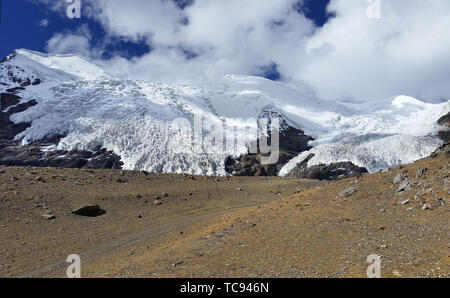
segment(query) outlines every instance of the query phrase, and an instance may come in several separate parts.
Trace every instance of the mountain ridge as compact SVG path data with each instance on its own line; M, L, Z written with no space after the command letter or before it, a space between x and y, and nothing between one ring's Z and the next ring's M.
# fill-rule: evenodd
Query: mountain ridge
M219 81L194 84L163 83L113 78L98 66L74 55L51 55L21 49L4 59L0 65L0 93L19 95L21 104L35 99L36 104L21 112L8 115L12 123L30 123L29 127L17 134L14 139L24 146L49 138L61 136L54 145L61 151L92 151L101 148L120 157L124 170L143 170L155 172L212 175L227 175L226 162L230 157L237 161L249 153L249 143L259 140L256 132L248 133L248 126L255 128L257 119L266 113L279 115L288 126L284 130L294 130L293 138L302 137L300 131L311 140L277 167L275 174L288 175L302 160L303 155L314 153L315 157L308 162L308 166L346 162L373 172L393 167L401 163L409 163L429 155L442 144L438 134L442 127L437 124L438 119L450 111L450 103L430 104L411 97L398 96L378 101L357 103L324 101L316 97L307 90L297 90L281 82L274 82L263 78L237 75L226 76ZM199 116L204 120L202 142L201 146L192 146L193 136L192 127ZM233 143L232 147L211 145L207 142L218 139L229 131L234 131L235 140L226 138L221 145ZM218 132L212 129L224 122L225 132ZM175 122L179 119L184 119L183 126ZM244 119L255 119L255 123L248 123Z

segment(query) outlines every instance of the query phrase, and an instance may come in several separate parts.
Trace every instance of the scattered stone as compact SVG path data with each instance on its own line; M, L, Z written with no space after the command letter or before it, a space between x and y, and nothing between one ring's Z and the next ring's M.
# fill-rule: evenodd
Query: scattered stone
M381 248L385 249L388 248L388 245L384 244L380 246L382 247Z
M144 218L142 216L142 215L139 214L138 217L140 219Z
M4 170L0 170L0 174L2 174L6 172Z
M117 181L115 182L120 183L126 183L126 180L119 178L115 180Z
M403 192L401 191L409 190L411 188L409 180L405 179L399 186L397 190L397 192Z
M182 261L172 264L173 267L176 267L184 263L185 262Z
M418 192L418 193L414 195L414 198L416 201L421 199L422 197L422 196L421 192Z
M161 197L160 196L157 196L153 199L157 201L161 200Z
M339 193L339 196L343 197L347 197L352 195L353 194L358 191L355 187L350 187L352 188L349 188Z
M416 179L417 177L418 179L423 177L425 174L427 170L426 168L419 168L417 171L416 175Z
M165 198L169 196L167 193L163 193L161 194L163 198Z
M446 199L444 198L439 198L438 201L440 202L441 206L446 206Z
M398 270L394 270L393 273L394 276L397 277L402 277L402 275Z
M33 180L41 182L47 182L40 176L37 177Z
M387 211L384 209L380 209L380 211L381 213L385 213Z
M155 207L156 206L164 204L160 201L158 200L157 200L155 201L154 202Z
M56 219L56 216L54 215L49 211L50 212L47 212L43 214L42 215L43 218L47 220L51 220Z
M405 205L409 203L411 201L408 199L405 200L400 202L401 205Z
M403 173L400 173L398 174L394 177L393 184L396 185L403 181L406 177Z
M237 191L242 191L242 188L237 188Z
M422 210L433 210L430 204L426 203L422 206Z
M93 205L91 206L86 206L72 210L72 213L77 215L89 217L97 217L102 215L106 213L106 211L100 208L101 207L97 205Z

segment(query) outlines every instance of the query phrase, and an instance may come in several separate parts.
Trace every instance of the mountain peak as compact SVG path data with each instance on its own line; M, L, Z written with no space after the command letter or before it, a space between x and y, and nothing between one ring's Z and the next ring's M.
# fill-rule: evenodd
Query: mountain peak
M14 139L24 145L29 145L49 137L61 137L55 145L61 150L92 150L102 147L121 157L124 169L141 169L158 172L225 175L228 157L238 158L249 153L248 144L257 142L258 134L249 128L257 126L257 118L278 118L283 131L293 132L287 139L289 147L301 152L306 148L313 147L305 155L315 154L308 162L308 166L348 162L373 172L416 160L430 154L442 143L437 135L440 128L437 124L438 119L449 112L448 104L426 104L412 97L400 96L377 101L347 102L332 102L319 99L307 89L258 77L235 75L226 76L219 80L192 84L166 83L128 79L124 80L111 77L99 66L78 56L46 54L19 48L0 64L0 92L10 93L21 98L21 103L35 101L35 105L23 111L8 115L8 121L30 124L25 130L17 133ZM287 173L306 157L301 154L292 159L282 158L285 168L273 172ZM192 142L199 119L203 122L200 127L203 134L193 146ZM316 139L305 145L302 139ZM214 139L226 137L222 142ZM220 127L226 132L218 130L216 126ZM183 122L180 128L180 118Z
M112 76L107 73L99 66L76 55L70 54L48 54L26 49L17 49L10 55L3 59L2 63L12 63L17 67L24 69L28 71L33 71L37 74L44 72L46 76L51 76L51 70L58 72L58 77L60 77L62 72L68 74L67 78L71 80L76 79L83 79L90 80L102 77L110 78Z

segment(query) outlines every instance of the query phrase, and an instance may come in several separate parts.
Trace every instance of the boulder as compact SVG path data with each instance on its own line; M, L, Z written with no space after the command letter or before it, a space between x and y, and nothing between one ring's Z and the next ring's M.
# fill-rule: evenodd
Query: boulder
M339 196L343 197L347 197L350 196L358 191L355 187L350 187L352 188L349 188L339 193Z
M56 219L56 216L51 213L53 212L48 211L50 212L47 212L43 214L42 213L42 217L46 220L51 220Z
M424 176L427 170L426 168L419 168L416 173L416 178L420 179L421 178Z
M393 184L396 185L403 181L406 177L403 173L399 173L394 177Z
M411 189L411 186L409 180L406 179L402 181L397 190L397 192L407 191L407 190Z
M106 213L106 211L102 209L101 209L99 205L88 205L90 206L85 206L73 209L72 212L72 213L80 216L93 217L97 217L102 215Z

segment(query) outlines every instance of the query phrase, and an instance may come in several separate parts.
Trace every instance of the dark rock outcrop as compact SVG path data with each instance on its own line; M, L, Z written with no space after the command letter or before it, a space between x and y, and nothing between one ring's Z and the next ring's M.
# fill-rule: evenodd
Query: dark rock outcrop
M267 127L259 127L260 130L268 132L267 140L258 139L256 145L259 153L249 153L236 159L228 157L225 163L226 172L235 176L276 176L283 166L291 159L295 157L300 153L311 149L312 147L308 145L309 141L313 140L313 138L305 134L302 130L294 128L288 124L284 117L277 112L273 111L269 108L260 115L259 118L268 119L267 123ZM279 141L278 158L276 162L272 164L262 164L261 160L268 154L262 154L260 148L260 142L272 144L272 130L271 121L275 118L279 119Z
M288 125L281 115L273 112L268 112L262 116L270 119L277 116L280 120L280 130L279 139L280 143L279 150L279 157L277 163L264 165L261 163L261 159L264 155L260 153L243 155L236 160L230 157L226 160L225 165L227 173L236 176L276 176L284 165L288 163L291 159L297 156L302 152L309 151L312 147L308 145L313 138L304 134L302 130L294 128ZM332 181L366 174L369 172L364 168L359 167L350 162L343 162L327 165L307 166L309 161L315 155L311 154L301 163L294 168L288 175L290 177ZM269 143L271 142L270 138L271 134L269 134ZM259 145L260 140L258 140L258 149Z
M63 150L55 150L43 152L42 147L53 144L57 144L62 136L57 136L39 141L26 145L22 145L16 140L14 140L15 136L24 131L30 126L30 123L21 123L15 124L10 119L11 115L17 113L22 112L38 103L34 100L21 103L21 98L15 94L9 93L0 93L0 165L15 166L59 167L68 168L90 168L113 169L121 169L123 165L121 158L111 151L101 148L92 151L78 150L67 151Z
M439 148L430 155L430 157L435 158L439 156L446 155L446 156L450 156L450 142L446 142Z
M123 165L119 156L103 148L95 151L74 150L70 151L60 150L56 150L45 152L42 151L42 147L49 144L41 141L23 146L16 141L4 140L0 140L0 165L15 166L57 167L68 168L85 168L108 169L121 169Z
M439 119L438 122L439 125L441 125L445 126L450 127L450 113L447 114Z
M312 166L308 167L308 163L314 156L314 154L311 154L293 169L288 175L288 177L304 178L309 179L322 180L333 181L347 178L360 176L368 173L367 169L357 166L350 162L344 162L334 163L327 165L320 165Z
M261 158L266 155L261 153L244 155L236 159L228 158L225 163L226 171L235 176L276 176L283 166L291 159L295 157L300 153L312 149L308 144L313 138L304 134L305 133L301 130L290 127L281 131L280 135L279 157L276 163L272 164L261 164ZM269 137L269 143L271 141ZM258 149L259 147L259 141L258 143Z
M439 119L438 122L439 125L447 127L448 128L442 131L439 131L439 135L442 140L446 142L450 142L450 113L447 114Z
M36 101L32 100L24 103L20 103L21 98L16 95L8 93L0 93L0 140L13 140L15 136L23 131L31 125L28 123L20 123L16 124L10 121L10 116L15 113L18 113L24 111L30 107L36 105Z

